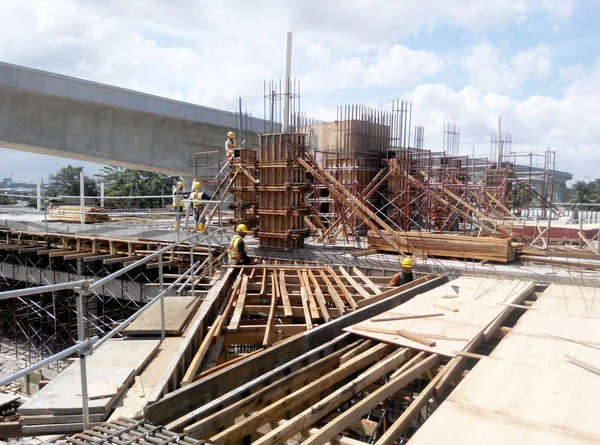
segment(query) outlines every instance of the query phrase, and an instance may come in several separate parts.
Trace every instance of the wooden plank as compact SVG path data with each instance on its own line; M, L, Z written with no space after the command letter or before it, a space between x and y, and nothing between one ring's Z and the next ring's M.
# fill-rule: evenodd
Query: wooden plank
M377 406L383 401L392 396L413 380L419 377L425 372L437 364L440 360L440 356L434 355L424 358L424 353L421 353L403 365L388 382L362 399L326 425L320 429L319 433L310 437L304 444L309 445L319 445L333 438L339 433L361 419L362 415L368 412ZM409 408L414 410L413 406L415 402L413 402ZM430 387L429 391L433 391L434 384ZM302 418L302 422L306 422L306 418ZM393 437L396 441L398 436Z
M39 425L61 423L82 423L82 414L78 415L49 415L27 416L21 416L19 419L19 423L22 425ZM101 422L105 420L105 414L90 414L90 422Z
M204 337L202 342L199 348L191 362L181 382L181 386L184 387L190 384L193 380L213 340L216 332L219 326L219 319L223 317L219 314Z
M248 276L244 276L242 279L241 285L238 297L236 302L234 311L232 317L226 331L234 331L238 330L240 322L244 307L245 299L247 294L248 282Z
M334 385L346 377L379 360L391 350L388 345L380 344L351 360L340 367L330 372L271 404L210 438L210 442L214 445L224 445L230 443L238 443L245 436L262 425L278 417L304 401Z
M272 326L276 303L277 299L275 291L278 285L276 277L276 272L273 272L271 276L272 289L270 307L269 314L266 323L266 327L264 336L263 341L263 347L268 347L270 344L271 328Z
M364 281L367 285L374 293L376 295L381 293L382 292L380 288L373 283L365 274L356 267L353 267L352 269L354 273Z
M188 321L201 303L202 299L198 297L176 297L164 297L165 331L166 335L179 335ZM128 336L145 335L161 335L161 317L160 302L157 302L129 325L124 329L123 333Z
M360 375L325 397L321 397L317 403L302 411L285 424L281 426L254 442L255 445L261 445L277 443L283 443L287 439L308 426L313 424L373 383L383 376L396 369L407 361L408 351L405 347L389 355L370 368L361 373ZM319 441L316 443L323 443L323 441Z
M168 364L172 358L174 353L183 340L183 337L166 337L160 344L158 349L155 355L136 378L140 380L144 389L142 392L138 385L133 385L122 394L113 406L114 410L109 419L113 420L121 417L125 417L133 419L142 419L144 414L144 409L147 404L148 396L153 390L167 368Z
M280 278L279 282L280 286L280 292L284 309L284 317L293 317L292 307L290 301L285 278L285 271L280 269Z
M325 372L330 372L336 365L338 359L358 349L362 342L358 341L344 347L296 370L288 375L283 376L235 402L224 406L219 410L202 418L184 430L186 434L199 438L207 437L223 428L235 423L235 419L252 411L263 408L273 401L285 394L296 390L305 385L306 381L317 379ZM360 353L364 352L363 348Z
M332 268L328 267L327 266L326 270L332 277L340 289L342 294L354 311L358 306L354 299L350 294L348 290L338 275L334 272Z
M67 423L63 424L55 424L33 425L22 425L22 432L24 435L37 436L49 434L68 433L80 432L83 431L83 423ZM95 423L93 422L88 426L93 427L101 425L101 423Z
M366 291L357 281L353 279L345 269L341 266L340 265L339 270L352 287L353 287L363 298L368 299L374 296L373 295Z
M439 316L443 316L445 314L443 313L415 314L401 314L395 315L389 311L386 315L379 316L370 319L370 321L375 322L379 322L397 320L403 320L419 318L426 318Z
M315 298L311 289L310 284L306 270L298 271L298 275L299 281L306 291L311 317L314 320L319 320L320 316L317 304Z
M89 356L87 362L89 403L91 413L106 413L120 394L124 391L133 379L135 371L143 367L155 352L160 342L156 340L110 340ZM76 394L81 391L79 362L71 365L20 407L18 412L22 415L79 414L81 409L81 396ZM99 398L93 397L101 395L111 393L111 397Z
M328 311L325 300L324 296L321 290L318 282L312 271L309 268L308 275L312 281L315 288L315 296L324 320L326 322L330 321L331 318Z
M402 434L410 425L416 416L420 413L424 406L428 403L430 398L433 394L437 385L443 382L448 377L443 370L437 374L420 393L419 395L401 415L400 417L396 419L388 429L379 439L377 443L381 445L393 445ZM458 362L459 358L454 358L443 368L445 370L454 363Z
M433 306L439 309L446 310L452 312L459 312L459 309L454 307L449 306L440 304L441 303L433 303Z
M313 328L312 319L308 303L308 299L307 295L306 290L303 286L300 290L301 296L302 305L304 313L304 316L306 324L307 330L309 330Z
M341 317L345 312L345 305L339 294L335 288L334 288L333 284L329 279L324 271L320 269L319 273L327 287L328 292L338 311Z

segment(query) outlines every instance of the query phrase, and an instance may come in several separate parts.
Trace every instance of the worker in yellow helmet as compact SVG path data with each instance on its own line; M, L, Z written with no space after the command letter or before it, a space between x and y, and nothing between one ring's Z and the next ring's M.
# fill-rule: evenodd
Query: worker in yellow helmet
M227 135L228 139L226 140L225 145L226 157L230 164L232 162L232 158L235 157L235 151L236 145L235 134L233 131L229 131Z
M414 264L412 257L408 256L402 259L401 264L402 270L398 273L393 276L389 284L392 287L396 287L414 281L414 276L412 271Z
M251 264L251 260L247 255L245 249L244 238L248 232L248 227L244 224L239 224L236 228L236 232L229 245L228 250L227 248L229 263L231 265L247 265Z
M206 216L202 214L205 208L205 204L203 201L213 199L208 194L204 193L201 189L201 183L197 181L194 184L194 189L191 193L190 197L194 220L194 232L206 233Z
M178 232L180 229L180 224L181 218L183 214L185 206L184 199L188 197L191 192L184 192L184 185L182 181L178 181L176 187L174 187L173 196L173 209L175 213L176 220L175 224L175 228Z

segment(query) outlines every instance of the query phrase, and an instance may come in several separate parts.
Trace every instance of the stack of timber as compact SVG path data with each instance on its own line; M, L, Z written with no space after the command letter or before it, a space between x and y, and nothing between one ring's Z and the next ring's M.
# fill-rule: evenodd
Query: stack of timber
M258 191L257 186L258 182L257 153L256 149L243 148L235 151L240 155L232 159L232 167L229 174L230 176L231 190L234 196L234 201L227 206L234 211L233 225L245 224L250 230L258 225L258 216L257 212L259 201Z
M402 252L437 257L446 257L464 260L465 259L486 260L498 262L509 262L515 260L515 250L511 243L510 239L487 237L476 237L451 234L441 234L418 232L403 232L393 233L385 231L384 233L397 243ZM377 249L378 251L397 252L375 232L369 230L368 239L369 249Z
M597 421L597 414L600 409L600 343L597 336L600 331L600 305L594 305L596 288L552 284L542 293L488 357L482 358L410 441L410 445L441 444L455 444L472 445L476 444L555 445L563 444L588 445L600 443L600 425Z
M304 157L306 149L305 141L307 135L295 133L259 134L260 150L260 160L259 164L260 182L257 186L259 193L259 207L258 211L260 223L258 233L260 248L282 250L287 250L301 247L305 244L303 239L309 235L309 229L305 227L304 217L309 215L311 207L306 204L305 196L310 186L305 169L298 164L295 159Z
M110 340L87 357L87 374L90 420L95 424L105 420L116 400L130 384L138 373L153 356L159 346L160 340ZM80 364L76 361L22 405L18 408L23 435L34 435L83 431Z
M48 218L50 221L67 222L81 222L81 206L72 206L64 205L53 208L49 210ZM103 208L91 207L84 207L85 217L85 222L88 223L102 222L111 221L107 211Z

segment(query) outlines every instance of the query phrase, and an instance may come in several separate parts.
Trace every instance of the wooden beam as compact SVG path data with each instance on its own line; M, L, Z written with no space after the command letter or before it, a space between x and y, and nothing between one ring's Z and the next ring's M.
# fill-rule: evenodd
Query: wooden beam
M235 309L232 316L231 320L227 328L228 333L229 332L238 330L242 314L243 314L244 305L247 292L248 282L248 276L244 276L242 279L241 285L239 293L237 300L235 304Z
M356 267L353 267L353 272L366 283L369 288L373 291L375 295L379 294L382 292L380 288L373 283L365 274Z
M279 270L280 278L279 282L280 288L280 293L282 300L284 311L284 316L289 317L293 316L292 309L286 284L285 274L285 270Z
M330 316L326 305L325 298L320 288L320 286L315 277L311 269L308 270L308 275L313 282L315 289L315 296L324 320L326 322L330 321L331 317Z
M310 284L307 273L305 269L297 272L301 286L305 288L309 306L311 317L314 321L320 318L319 311L313 294L311 289Z
M352 287L363 297L363 298L368 299L374 296L373 295L366 291L357 281L353 279L347 271L341 266L340 265L339 270Z
M437 364L440 360L440 356L435 354L425 358L425 354L421 352L398 370L395 377L377 390L371 393L323 427L317 435L313 435L306 441L302 444L309 445L319 445L333 438L339 433L361 419L362 415L374 408L381 402L392 396L413 380L419 377ZM430 385L432 392L435 385ZM414 403L414 401L409 408L410 410Z
M267 319L265 332L263 340L263 347L268 347L270 344L271 327L272 325L277 297L276 296L275 290L277 287L276 272L273 272L271 276L272 287L271 300L269 314Z
M193 381L196 374L213 340L213 337L219 325L219 320L223 315L218 315L214 321L211 327L206 334L199 348L191 362L181 382L181 387L184 387L188 385Z
M444 313L417 314L402 314L394 315L388 311L386 314L376 317L369 319L373 322L378 322L398 320L414 319L419 318L427 318L431 317L444 316Z
M434 392L437 385L450 377L444 372L450 365L458 361L458 359L454 358L447 364L443 371L438 373L421 392L419 395L401 415L400 417L395 420L385 433L381 436L377 442L378 445L393 445L401 435L409 426L415 417L420 413L422 409L428 402Z
M332 268L327 267L327 271L332 277L340 289L345 299L349 303L353 310L359 307L359 306L350 294L348 290L342 281Z
M331 298L339 312L339 316L342 316L345 312L345 305L336 289L323 270L319 270L320 275L327 287L327 290Z
M252 411L263 408L273 401L285 394L296 390L305 385L306 381L310 381L318 378L325 372L330 372L337 364L338 359L346 354L356 350L362 342L357 341L302 367L267 384L248 395L234 402L222 406L222 408L202 418L184 429L185 434L198 438L205 438L223 428L235 423L235 419Z
M307 330L313 329L312 319L308 303L308 298L306 293L306 289L303 287L300 289L302 305L304 313L305 323L306 321Z
M379 360L391 350L390 345L380 344L353 359L342 366L330 372L271 404L212 437L208 440L214 445L225 445L231 443L239 443L242 438L266 423L281 416L286 412L317 394L335 385L340 381Z
M320 401L298 414L285 424L277 428L270 433L255 441L253 445L277 444L282 443L287 439L323 417L361 391L382 377L400 366L406 362L409 352L408 348L403 348L386 357L373 366L368 368L357 377L325 397L322 397ZM325 441L318 441L319 445Z

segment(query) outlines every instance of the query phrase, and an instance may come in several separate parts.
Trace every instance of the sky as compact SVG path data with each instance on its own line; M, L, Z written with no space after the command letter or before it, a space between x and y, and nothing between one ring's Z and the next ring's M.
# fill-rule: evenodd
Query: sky
M63 74L220 109L235 111L239 96L254 116L263 116L263 81L283 77L286 31L293 31L292 75L301 85L301 110L313 118L335 120L337 105L358 104L390 110L393 99L412 102L412 124L425 127L424 148L441 152L444 123L460 124L460 154L489 154L490 134L496 131L497 117L501 115L503 132L512 134L512 151L541 153L548 148L556 152L556 169L570 172L578 179L591 180L600 177L600 37L596 27L600 16L600 0L294 0L0 0L1 27L0 61ZM0 179L14 172L14 179L36 181L68 164L83 165L88 175L98 172L99 165L0 149Z

